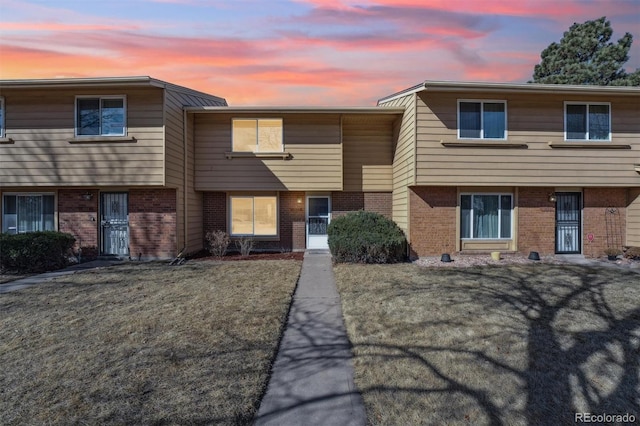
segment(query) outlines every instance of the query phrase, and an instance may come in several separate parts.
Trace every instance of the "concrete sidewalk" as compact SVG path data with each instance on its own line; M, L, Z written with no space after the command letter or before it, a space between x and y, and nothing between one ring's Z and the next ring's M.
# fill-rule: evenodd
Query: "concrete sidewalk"
M362 397L355 387L351 349L343 321L340 301L333 275L331 257L328 251L309 250L305 253L300 280L295 294L288 321L266 393L263 399L256 418L256 425L365 425L366 419Z
M57 277L76 273L80 271L102 267L110 266L114 264L122 263L121 261L103 260L96 260L78 264L56 271L48 272L0 284L0 294L19 290L45 282Z

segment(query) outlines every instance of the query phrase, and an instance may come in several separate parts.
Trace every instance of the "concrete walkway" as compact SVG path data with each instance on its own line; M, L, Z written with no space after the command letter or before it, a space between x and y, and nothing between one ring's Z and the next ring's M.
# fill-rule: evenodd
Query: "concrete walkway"
M288 321L266 393L260 406L255 425L365 425L366 419L362 397L355 387L351 349L343 321L340 300L336 288L332 269L331 256L328 251L308 250L305 254L300 278L291 309Z
M96 260L88 262L77 264L61 270L43 273L12 281L6 283L0 284L0 294L19 290L45 282L57 277L76 273L80 271L101 267L110 266L114 264L121 263L120 261L104 260Z

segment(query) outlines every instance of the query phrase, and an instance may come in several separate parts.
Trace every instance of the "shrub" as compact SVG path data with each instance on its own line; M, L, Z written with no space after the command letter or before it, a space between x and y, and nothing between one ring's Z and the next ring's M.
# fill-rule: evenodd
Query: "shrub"
M391 263L400 262L405 259L406 243L406 238L403 232L395 222L377 213L362 211L348 213L333 220L328 227L328 241L330 250L336 262L371 263Z
M640 247L630 247L625 251L624 256L626 258L636 260L640 260Z
M44 231L16 235L0 234L0 269L21 272L41 272L63 268L68 265L75 239L72 235L54 231Z
M241 256L245 257L249 256L249 255L253 249L254 243L254 241L252 237L241 237L234 242L236 246L240 252Z
M206 233L205 238L208 243L209 248L209 252L214 256L218 258L222 258L226 254L228 247L230 243L230 238L228 234L223 231L220 230L216 231L211 231Z

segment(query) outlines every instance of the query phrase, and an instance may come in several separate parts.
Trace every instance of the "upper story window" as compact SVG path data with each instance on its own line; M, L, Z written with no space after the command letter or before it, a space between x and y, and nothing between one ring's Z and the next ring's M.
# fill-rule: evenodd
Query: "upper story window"
M0 138L4 137L5 135L5 111L4 98L0 97Z
M506 101L488 101L460 100L458 103L458 138L485 139L506 139Z
M565 105L565 140L610 140L611 136L610 131L611 127L610 104L606 103L581 103L567 102Z
M108 97L80 97L76 98L76 136L126 136L126 122L125 99L123 96L114 97L110 96Z
M283 152L283 119L232 119L232 151L237 152Z

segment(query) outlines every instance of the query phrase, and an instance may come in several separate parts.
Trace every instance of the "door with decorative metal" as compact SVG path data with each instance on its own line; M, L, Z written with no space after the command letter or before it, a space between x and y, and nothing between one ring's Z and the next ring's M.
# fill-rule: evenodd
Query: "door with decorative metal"
M116 255L125 256L129 255L129 234L128 211L128 193L101 193L101 200L101 251L103 255Z
M581 193L556 193L556 253L561 254L573 254L581 252Z

